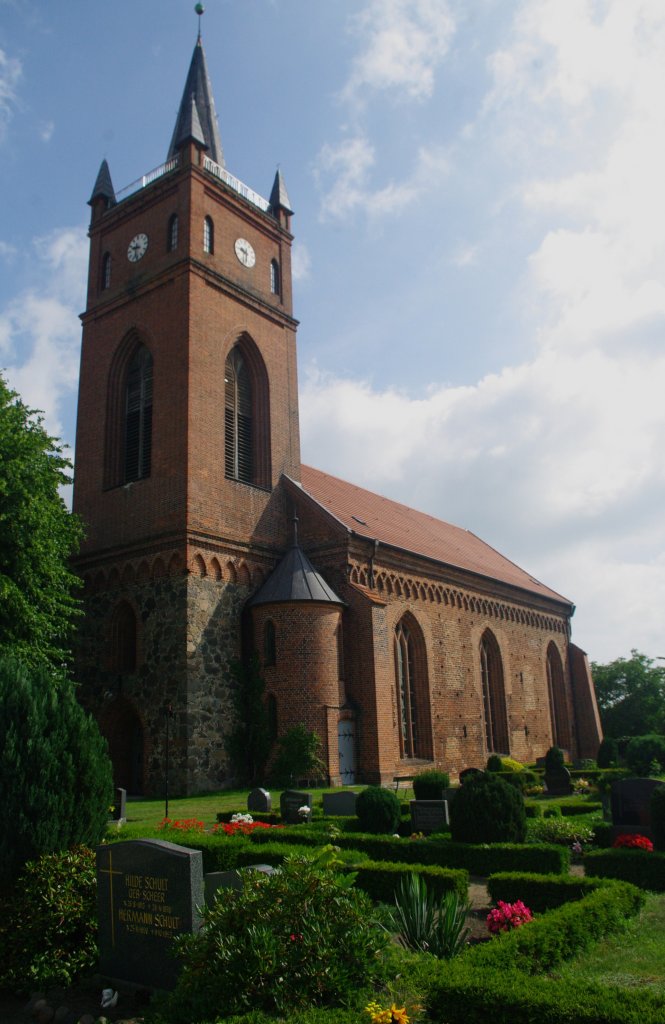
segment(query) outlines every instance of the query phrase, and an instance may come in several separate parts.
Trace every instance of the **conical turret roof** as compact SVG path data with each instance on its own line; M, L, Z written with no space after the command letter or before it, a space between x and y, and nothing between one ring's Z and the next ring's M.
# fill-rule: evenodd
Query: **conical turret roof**
M266 581L248 603L251 606L266 604L293 602L319 602L343 605L344 603L313 567L311 563L296 541L293 546Z
M270 196L270 204L273 211L276 211L279 207L285 210L289 213L293 213L283 176L281 171L278 167L275 177Z
M183 142L191 138L207 147L209 156L217 163L223 166L224 161L214 101L201 38L199 35L195 46L179 109L167 159L172 159Z
M116 197L112 183L109 166L105 158L101 164L95 183L89 202L89 205L93 203L95 199L102 197L106 200L109 206L116 204Z

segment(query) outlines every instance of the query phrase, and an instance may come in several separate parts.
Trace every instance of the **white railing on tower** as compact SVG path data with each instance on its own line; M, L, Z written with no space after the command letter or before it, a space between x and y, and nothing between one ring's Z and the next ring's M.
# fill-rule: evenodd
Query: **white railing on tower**
M225 168L215 162L208 157L204 157L203 165L205 170L217 177L244 198L266 213L270 208L270 203L264 198L228 172Z
M149 172L129 185L125 187L116 194L116 200L119 201L140 190L159 178L175 169L179 163L179 158L176 156L165 163Z

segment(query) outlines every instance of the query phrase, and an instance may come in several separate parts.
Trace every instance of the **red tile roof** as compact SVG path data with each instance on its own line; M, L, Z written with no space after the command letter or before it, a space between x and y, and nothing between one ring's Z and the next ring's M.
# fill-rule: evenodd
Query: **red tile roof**
M429 559L522 589L545 598L572 605L570 601L538 581L469 531L452 525L313 468L302 465L302 489L319 505L355 534Z

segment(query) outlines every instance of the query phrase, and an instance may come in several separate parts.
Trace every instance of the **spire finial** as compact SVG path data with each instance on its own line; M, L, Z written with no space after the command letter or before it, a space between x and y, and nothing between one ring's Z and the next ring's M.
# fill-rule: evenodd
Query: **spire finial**
M195 12L198 16L198 39L201 39L201 18L206 9L202 3L196 3L194 8Z

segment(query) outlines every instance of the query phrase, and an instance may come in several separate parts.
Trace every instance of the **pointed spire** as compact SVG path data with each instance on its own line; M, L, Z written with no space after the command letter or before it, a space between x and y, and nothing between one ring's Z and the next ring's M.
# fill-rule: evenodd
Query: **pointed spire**
M172 137L167 159L172 159L184 141L191 139L206 146L210 157L217 163L223 166L224 161L213 96L201 39L199 35L195 46Z
M270 196L270 203L273 214L281 208L289 214L293 213L282 173L280 168L278 168L275 177Z
M88 202L91 206L97 198L103 198L109 207L116 204L116 199L108 164L105 158L101 164L90 199Z

